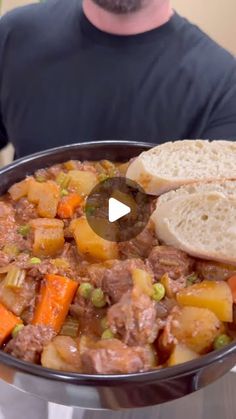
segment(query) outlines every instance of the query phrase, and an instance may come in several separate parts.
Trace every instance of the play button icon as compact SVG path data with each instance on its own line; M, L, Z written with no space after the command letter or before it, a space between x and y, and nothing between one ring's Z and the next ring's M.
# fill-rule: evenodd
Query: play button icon
M131 212L131 208L130 207L114 198L110 198L109 201L109 211L108 209L109 222L113 223Z
M88 197L86 201L85 212L88 223L95 233L106 240L118 242L123 242L132 239L142 232L149 220L151 213L151 205L153 198L145 193L141 187L137 183L122 177L109 178L97 184Z

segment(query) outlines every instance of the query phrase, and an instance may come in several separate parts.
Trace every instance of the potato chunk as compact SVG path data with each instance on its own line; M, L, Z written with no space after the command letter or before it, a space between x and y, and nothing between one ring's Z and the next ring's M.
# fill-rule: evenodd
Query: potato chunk
M30 183L32 179L32 178L29 177L24 180L19 182L12 185L8 191L11 197L14 201L17 201L22 198L26 196L27 196L29 188Z
M68 174L70 179L69 186L72 189L80 195L84 195L84 196L88 195L98 182L97 175L91 171L73 170L72 170L68 172Z
M138 295L145 294L151 297L154 291L152 282L152 278L150 274L146 271L141 269L135 268L137 269L133 269L132 274L132 278L134 285L134 289L135 295L140 296Z
M182 344L178 343L180 344L175 345L174 349L167 363L169 365L167 366L172 366L180 364L199 358L199 355L195 352L191 350L186 346Z
M61 229L39 229L37 230L36 230L34 235L33 254L40 257L45 256L45 257L50 256L52 257L58 254L62 249L64 245L64 237L63 230Z
M51 256L51 257L55 256L62 250L64 243L64 233L63 228L64 224L61 220L51 219L47 219L35 219L30 222L30 225L34 232L33 254L39 257L46 256Z
M71 337L65 336L58 336L45 347L42 354L41 361L42 365L47 368L50 368L62 371L75 372L81 372L81 364L79 352L75 341Z
M226 282L220 281L216 282L212 281L205 281L193 285L180 291L177 295L177 299L178 303L182 306L191 306L203 308L207 308L216 314L219 320L226 322L232 322L233 318L233 303L232 294L228 285Z
M80 218L72 221L70 228L74 236L77 246L79 253L86 255L90 258L97 261L113 259L118 259L118 248L117 243L105 240L101 237L96 234L89 225L85 217Z
M173 346L179 343L186 345L191 350L199 354L203 354L208 352L212 349L215 338L224 331L223 323L219 320L213 312L205 308L191 307L185 307L181 308L175 308L167 321L162 338L162 349L173 350Z
M38 205L37 210L39 217L53 218L56 216L58 203L59 203L60 194L59 187L55 182L51 181L40 183L32 179L30 182L28 192L28 200L33 203Z

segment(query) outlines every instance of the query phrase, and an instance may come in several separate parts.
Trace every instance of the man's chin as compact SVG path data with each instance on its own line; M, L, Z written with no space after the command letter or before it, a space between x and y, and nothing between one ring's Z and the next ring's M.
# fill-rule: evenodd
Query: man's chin
M93 0L93 2L105 10L112 13L117 14L126 14L130 13L135 12L141 9L142 5L142 0Z

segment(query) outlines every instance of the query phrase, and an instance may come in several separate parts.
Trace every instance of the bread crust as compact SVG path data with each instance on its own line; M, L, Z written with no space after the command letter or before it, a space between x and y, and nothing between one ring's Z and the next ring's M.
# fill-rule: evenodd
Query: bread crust
M183 141L168 142L153 148L140 154L140 156L131 163L127 171L127 178L135 181L142 186L146 193L158 196L171 190L174 190L184 185L191 184L202 181L207 182L216 181L223 181L227 179L236 179L236 165L233 164L236 159L236 142L220 140L218 141L200 140L181 140ZM185 176L181 171L181 165L183 165L185 155L188 155L185 162L188 166ZM189 169L188 161L192 159L193 161L191 174L187 172ZM207 163L203 167L201 161L203 155ZM229 168L229 160L228 156L231 156L231 164L232 168ZM165 174L165 164L167 169ZM177 169L178 176L175 175ZM177 163L174 161L176 156Z

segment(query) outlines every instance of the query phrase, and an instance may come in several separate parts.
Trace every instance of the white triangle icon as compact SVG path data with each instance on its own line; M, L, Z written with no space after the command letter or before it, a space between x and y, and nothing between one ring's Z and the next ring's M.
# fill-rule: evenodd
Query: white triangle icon
M109 208L108 210L109 222L114 222L118 220L131 212L131 208L123 203L114 198L110 198L109 201Z

